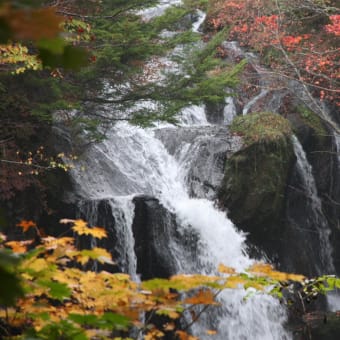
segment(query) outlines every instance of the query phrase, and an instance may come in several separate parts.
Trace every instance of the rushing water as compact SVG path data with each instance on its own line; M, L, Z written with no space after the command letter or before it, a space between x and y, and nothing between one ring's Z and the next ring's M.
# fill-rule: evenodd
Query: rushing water
M127 123L119 123L109 131L104 141L91 147L72 174L76 187L77 196L88 202L81 210L93 223L98 219L96 206L105 199L110 204L118 239L116 247L120 257L120 267L134 278L138 276L137 262L134 251L134 241L132 227L134 216L133 196L144 194L157 198L162 205L176 217L179 234L191 230L198 236L191 241L198 243L196 256L183 256L186 245L179 240L170 240L168 247L175 261L178 272L191 273L215 274L220 262L242 272L254 262L246 253L245 235L236 229L225 213L218 210L214 205L212 192L207 193L198 189L191 190L193 178L192 174L197 160L203 149L208 155L200 168L209 169L204 176L214 177L213 185L222 178L217 165L211 166L210 161L218 159L213 157L219 147L221 155L229 148L237 149L239 141L236 137L230 137L232 142L220 138L216 143L208 143L216 137L216 130L207 123L204 107L191 106L182 112L181 126L144 129L132 126ZM214 338L220 340L289 340L291 336L284 328L286 313L278 301L267 295L257 293L245 299L250 292L241 288L226 291L220 295L221 307L217 314L206 313L202 323L197 323L193 328L194 333L204 339L206 335L205 330L214 326L219 332ZM171 4L177 4L181 1L162 1L160 6L142 13L145 20L161 13ZM237 113L232 100L227 98L225 103L230 105L224 111L224 122L227 123ZM198 12L198 18L192 28L197 32L204 19L204 12ZM167 129L167 139L162 133ZM183 142L190 135L192 139ZM169 223L168 228L174 227Z
M322 210L322 204L318 194L314 177L312 172L312 168L308 161L301 144L295 136L293 136L293 144L297 161L297 169L300 174L300 177L303 183L303 187L306 202L309 206L308 210L310 214L307 219L306 225L315 225L318 233L320 245L320 259L321 267L317 268L319 275L326 273L330 274L335 272L332 256L332 247L329 239L331 231L330 231L327 220Z
M253 262L245 252L244 235L236 230L234 226L224 213L216 209L213 202L204 198L191 198L188 193L188 184L186 178L192 153L184 152L177 153L179 160L169 153L166 147L156 136L157 130L136 128L124 122L113 127L105 141L92 147L79 167L73 171L73 177L78 186L78 194L90 201L97 202L104 199L109 200L119 231L118 251L122 257L120 261L122 268L136 278L136 268L133 249L134 243L131 230L133 215L132 196L140 194L147 194L157 198L169 210L176 215L180 226L183 230L192 228L198 236L199 250L196 258L182 258L182 244L169 245L178 265L178 270L185 272L198 272L206 274L213 274L220 263L233 267L242 272ZM246 291L240 289L227 292L220 298L225 306L215 320L221 339L289 339L288 335L283 328L285 313L277 301L270 297L261 294L245 300ZM207 129L206 135L215 132L209 125L201 125L200 130ZM184 128L178 127L172 129L174 135L171 143L176 143L176 131ZM97 210L91 209L90 217L95 214ZM201 328L196 326L195 331L200 334ZM82 166L86 166L86 171L81 170ZM200 337L204 338L203 330ZM199 139L200 134L196 132Z

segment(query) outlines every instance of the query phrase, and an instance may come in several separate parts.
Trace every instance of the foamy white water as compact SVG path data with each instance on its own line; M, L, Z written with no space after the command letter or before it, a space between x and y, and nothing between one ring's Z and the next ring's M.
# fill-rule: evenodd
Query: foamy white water
M198 235L197 258L183 257L185 245L181 244L180 240L170 242L169 246L180 272L192 273L215 274L220 262L242 272L254 262L246 253L245 235L236 229L225 213L218 210L209 199L190 197L186 181L191 162L195 154L190 151L190 144L179 145L178 158L168 152L166 146L157 138L153 129L143 129L124 123L119 123L108 132L106 140L91 147L77 168L71 171L76 185L77 194L87 200L99 201L104 199L109 201L113 212L113 217L118 224L120 262L123 268L134 277L137 277L133 235L131 228L134 216L132 198L137 195L144 194L157 198L161 204L176 216L180 233L191 229ZM207 338L205 329L215 327L219 333L213 339L220 340L284 340L292 338L284 328L286 313L277 300L264 294L257 294L245 300L245 296L250 292L241 288L226 291L219 297L223 307L216 313L207 312L203 319L208 319L195 324L192 331L202 339ZM198 125L202 129L209 128L203 107L187 107L183 114L181 124L188 126ZM141 13L145 20L161 14L168 6L182 3L177 0L161 1L159 6ZM204 19L204 13L200 12L198 18L192 29L197 32ZM211 317L212 324L206 324ZM174 131L182 127L173 127ZM172 143L176 143L175 134ZM230 107L233 113L235 107Z
M92 147L83 162L87 169L83 172L80 168L73 170L73 178L78 184L78 193L85 197L95 200L102 199L109 199L115 213L114 218L122 224L120 233L123 247L120 251L123 257L121 262L129 273L136 277L135 261L129 252L133 252L133 239L131 229L133 215L132 196L139 194L146 194L156 197L169 210L177 216L181 228L194 230L199 240L197 258L184 258L181 243L169 245L182 272L198 272L206 274L215 274L220 263L233 267L242 272L254 262L246 253L245 242L245 235L238 231L226 215L215 207L212 201L189 197L184 179L186 174L186 158L179 162L170 154L160 140L155 137L155 131L131 126L126 123L119 123L109 134L105 141ZM288 339L289 335L284 329L285 311L274 298L260 294L245 301L246 290L236 289L225 293L220 299L226 307L214 319L218 320L219 334L216 339L250 339L254 340L273 339ZM194 329L204 339L204 332L198 324Z

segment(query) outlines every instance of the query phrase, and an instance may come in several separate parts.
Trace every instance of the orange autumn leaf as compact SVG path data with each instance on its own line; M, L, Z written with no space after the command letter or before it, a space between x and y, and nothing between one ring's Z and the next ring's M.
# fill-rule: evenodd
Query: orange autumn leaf
M21 221L16 225L22 228L24 232L28 231L30 228L35 227L36 227L36 223L30 220L23 220Z
M6 246L10 247L13 251L15 253L25 253L27 250L27 246L33 243L33 240L29 240L25 241L10 241L5 243Z
M151 330L144 336L144 339L147 340L154 340L158 339L163 338L164 334L163 332L155 328Z
M56 37L62 29L60 25L63 19L61 16L58 16L53 8L32 8L28 10L26 9L14 9L9 6L2 6L0 14L2 19L7 23L16 39L23 40L37 40Z
M198 340L198 338L191 335L184 331L182 331L178 330L177 332L176 330L176 334L180 340Z
M199 304L212 305L216 305L217 303L214 298L214 294L209 290L205 290L201 289L193 296L185 299L184 302L184 303L189 304Z
M206 330L206 334L209 335L216 335L217 333L217 331L215 330Z

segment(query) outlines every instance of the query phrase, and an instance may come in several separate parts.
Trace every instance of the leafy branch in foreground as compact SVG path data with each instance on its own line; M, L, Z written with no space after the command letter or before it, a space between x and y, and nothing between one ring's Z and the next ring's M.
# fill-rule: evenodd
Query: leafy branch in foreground
M21 340L33 337L37 339L116 339L129 338L129 332L134 329L143 334L145 339L159 339L169 332L179 339L197 339L188 333L187 327L178 328L179 319L191 326L207 308L219 305L217 296L222 289L247 289L251 287L259 293L271 294L282 299L282 290L290 282L300 282L306 294L322 293L340 286L340 280L330 276L324 276L315 280L311 287L311 281L306 280L304 276L276 271L269 264L256 263L244 273L237 273L234 269L221 264L218 269L218 275L212 276L196 274L186 275L182 274L173 276L168 279L153 279L139 283L135 282L126 274L103 271L97 272L80 269L89 261L97 261L101 263L114 264L108 251L102 248L76 249L74 237L67 236L59 237L45 236L33 221L21 221L18 225L23 231L35 236L30 240L20 241L7 241L3 234L1 238L0 261L0 275L3 288L0 295L0 335L5 339L17 335ZM81 220L63 219L62 223L71 225L70 231L78 235L87 235L98 239L106 237L106 231L99 227L91 227ZM153 323L153 314L166 317L164 323ZM184 311L192 311L192 320L184 320ZM207 334L215 334L219 330L207 330ZM151 317L140 318L144 312ZM201 306L201 312L197 313L197 306Z

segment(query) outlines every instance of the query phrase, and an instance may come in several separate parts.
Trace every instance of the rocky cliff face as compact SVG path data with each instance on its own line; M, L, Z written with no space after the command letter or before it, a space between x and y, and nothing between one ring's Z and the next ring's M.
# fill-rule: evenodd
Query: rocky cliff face
M251 116L245 118L241 122L244 138L249 142L242 149L231 156L226 162L224 178L220 188L218 197L220 205L228 211L228 215L238 227L248 233L249 244L263 251L272 259L277 260L280 256L280 248L282 244L282 235L284 228L285 195L289 178L294 164L295 158L290 136L278 130L272 135L266 135L260 136L255 129L255 125L262 124L259 120L274 119L270 124L275 127L279 118L273 114L257 114L258 118L253 121Z
M226 161L225 174L218 195L219 202L236 225L248 234L249 245L258 256L267 256L284 271L296 271L311 276L340 270L337 259L339 233L337 225L339 220L339 198L338 161L335 151L334 139L331 132L316 115L311 112L304 115L299 112L291 113L287 115L293 130L300 140L306 156L305 162L310 169L309 174L303 172L297 164L303 160L298 160L290 138L282 135L279 139L253 140L244 148L234 154ZM248 138L250 126L246 126L247 132L244 132L244 139ZM333 254L330 250L321 248L334 248ZM268 127L262 126L268 132ZM314 190L308 187L315 186Z

